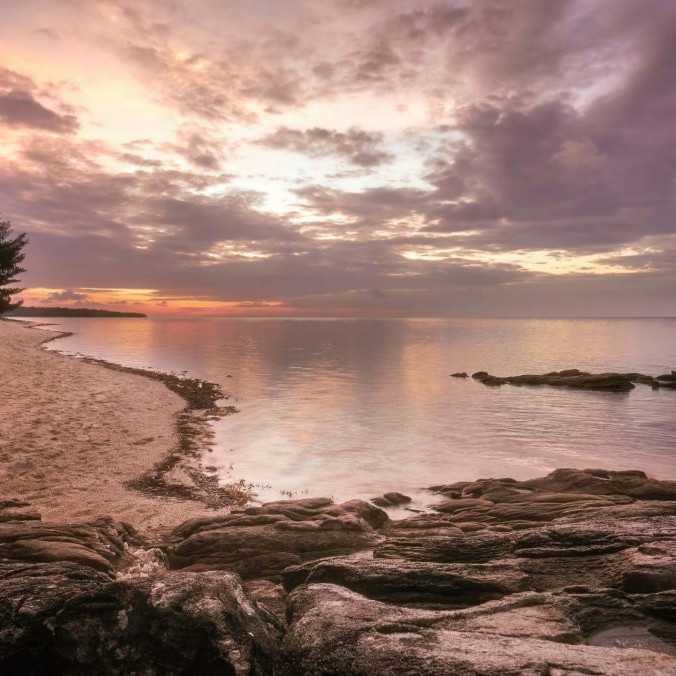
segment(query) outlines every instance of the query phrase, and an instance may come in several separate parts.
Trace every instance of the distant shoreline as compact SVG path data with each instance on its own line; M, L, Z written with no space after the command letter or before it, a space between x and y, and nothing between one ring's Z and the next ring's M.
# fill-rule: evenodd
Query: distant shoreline
M42 307L24 307L22 306L6 314L7 317L34 317L89 318L147 318L147 314L132 312L122 312L85 308Z

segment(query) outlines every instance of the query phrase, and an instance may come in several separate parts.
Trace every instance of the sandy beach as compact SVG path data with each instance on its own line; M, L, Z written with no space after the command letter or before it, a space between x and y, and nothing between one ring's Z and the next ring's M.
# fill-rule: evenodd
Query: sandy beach
M18 498L28 501L41 513L44 521L83 521L106 515L127 522L147 533L169 528L191 517L214 513L199 502L149 496L125 487L125 482L136 479L164 457L176 443L176 417L186 403L161 383L138 375L113 370L42 349L41 344L55 334L51 331L28 327L17 322L0 321L0 399L2 406L0 420L0 482L3 498Z

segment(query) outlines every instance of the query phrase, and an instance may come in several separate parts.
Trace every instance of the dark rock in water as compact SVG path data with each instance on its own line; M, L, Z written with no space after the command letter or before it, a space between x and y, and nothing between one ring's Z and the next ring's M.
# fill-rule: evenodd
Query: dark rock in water
M568 469L558 469L545 477L512 484L513 487L565 493L576 492L598 495L607 495L624 496L644 500L676 500L676 481L661 481L647 477L645 473L639 470L611 471L600 469L588 469L584 470Z
M649 478L644 472L636 470L612 471L600 469L558 469L544 477L520 482L510 478L481 480L434 486L429 490L454 498L456 502L442 503L441 511L448 511L453 504L463 507L492 506L500 503L540 505L540 514L545 516L548 504L581 505L588 511L585 502L604 496L614 504L624 504L632 499L653 500L676 500L676 481L661 481ZM609 505L595 504L593 508Z
M664 374L657 377L656 380L659 387L676 388L676 374L673 370L670 374Z
M358 500L354 500L337 505L326 497L270 503L233 512L224 516L191 520L178 527L172 534L168 554L172 567L195 570L232 569L246 578L278 576L285 567L309 560L368 549L380 538L375 531L389 520L387 514L371 504Z
M506 380L502 378L495 377L484 371L480 371L472 374L472 378L484 384L489 385L500 385L505 384Z
M635 388L632 380L625 374L612 373L594 374L583 372L576 369L571 369L558 372L553 372L545 374L532 374L504 377L497 377L482 371L474 373L471 377L486 385L497 386L505 384L537 386L546 385L579 389L618 391L627 391Z
M381 496L375 497L371 499L371 502L379 507L383 507L386 508L410 503L412 500L409 496L396 492L388 492Z
M569 369L545 374L528 374L504 377L495 376L483 371L473 373L471 377L488 386L498 386L506 384L534 386L547 385L551 386L604 391L628 391L633 389L635 383L645 384L657 389L662 387L669 388L676 388L676 376L673 372L655 377L639 373L613 373L593 374L575 369Z
M408 496L398 492L388 492L383 495L384 498L394 505L398 505L410 503L413 500Z
M467 373L465 372L455 372L457 373L452 373L450 377L459 378L467 378L469 377Z
M140 540L134 530L106 518L87 524L42 524L26 503L0 502L0 674L271 674L286 676L301 674L501 674L676 674L676 481L655 481L639 471L561 469L528 482L502 478L441 484L431 489L446 498L435 511L393 521L378 507L356 500L337 505L325 498L276 502L181 524L163 546L174 569L138 567ZM405 496L389 492L381 497L396 501Z
M656 379L652 376L639 373L632 373L621 374L630 379L632 383L638 383L642 384L649 385L654 388L660 387Z

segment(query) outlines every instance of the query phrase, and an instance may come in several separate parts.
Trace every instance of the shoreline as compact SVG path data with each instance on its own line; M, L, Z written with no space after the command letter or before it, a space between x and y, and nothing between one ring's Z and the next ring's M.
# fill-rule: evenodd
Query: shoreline
M658 481L637 470L562 469L525 481L508 478L455 482L427 487L442 500L430 511L395 520L372 501L310 497L218 511L194 500L135 490L129 482L171 460L179 441L181 415L193 415L203 433L222 391L174 376L43 350L44 329L0 323L0 363L6 365L0 389L8 413L0 418L0 481L6 464L22 463L29 479L47 484L71 481L72 493L15 491L16 477L3 481L0 506L0 671L11 673L146 673L329 674L402 674L481 673L676 674L676 578L676 481ZM50 429L61 432L63 451L51 454L44 432ZM83 439L82 423L96 415L104 422ZM158 479L174 481L187 452ZM390 503L406 497L391 492L381 497ZM163 438L133 438L153 431ZM73 514L76 503L89 509Z
M126 483L127 487L148 495L198 501L213 509L245 504L252 495L244 481L219 487L218 478L215 474L207 472L200 462L202 455L209 450L213 436L209 422L237 413L236 406L218 404L229 398L222 390L220 385L196 378L181 377L166 372L127 366L101 359L85 356L78 359L82 362L97 365L115 371L135 375L162 383L167 389L181 397L186 405L176 417L177 444L164 458L137 478ZM167 479L168 475L184 462L183 469L190 477L194 485L188 485Z
M188 518L214 515L215 511L247 501L250 492L244 483L220 487L217 476L207 471L201 461L212 441L210 421L236 412L235 407L222 404L227 397L216 384L157 371L129 367L89 357L76 357L44 349L44 345L73 333L43 329L46 323L10 320L0 320L0 334L4 334L0 354L3 362L10 365L0 388L0 395L20 417L18 426L7 419L0 423L0 471L6 496L30 501L48 520L73 521L108 516L124 521L149 534L163 532ZM49 414L44 420L40 412L48 400ZM102 480L93 484L91 476L99 476ZM151 416L142 416L141 411L152 412ZM73 404L72 394L80 403Z

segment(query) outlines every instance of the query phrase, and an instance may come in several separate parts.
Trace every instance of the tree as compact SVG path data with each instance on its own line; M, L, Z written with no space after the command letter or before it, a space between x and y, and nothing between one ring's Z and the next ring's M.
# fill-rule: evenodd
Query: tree
M18 275L26 271L20 265L25 257L23 250L28 241L25 233L15 235L12 231L10 221L0 221L0 314L21 306L21 301L12 302L11 297L23 290L9 286L18 282Z

